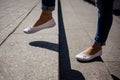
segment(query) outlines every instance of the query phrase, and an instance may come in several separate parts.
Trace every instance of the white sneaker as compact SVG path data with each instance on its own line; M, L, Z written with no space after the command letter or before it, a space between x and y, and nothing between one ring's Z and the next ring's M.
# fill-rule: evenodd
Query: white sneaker
M78 59L80 61L90 61L97 57L101 56L102 54L102 50L101 50L96 53L97 54L87 56L82 52L77 55L76 54L76 59Z
M50 28L54 27L56 24L53 18L51 19L47 22L41 25L34 27L30 27L26 28L22 31L25 31L23 32L29 34L37 32L43 29Z

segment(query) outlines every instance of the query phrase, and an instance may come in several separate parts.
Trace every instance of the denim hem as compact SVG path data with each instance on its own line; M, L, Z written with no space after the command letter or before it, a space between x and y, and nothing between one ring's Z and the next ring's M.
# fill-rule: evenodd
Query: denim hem
M105 46L105 43L101 43L97 41L95 41L94 44L102 46Z
M55 8L55 6L49 7L42 4L42 10L46 10L53 11Z

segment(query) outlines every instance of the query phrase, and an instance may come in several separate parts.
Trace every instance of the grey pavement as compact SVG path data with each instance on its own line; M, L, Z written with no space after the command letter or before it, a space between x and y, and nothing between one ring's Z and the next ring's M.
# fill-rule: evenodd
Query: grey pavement
M120 18L116 16L114 16L113 24L108 38L106 46L103 47L103 53L102 57L100 57L91 62L86 63L77 61L75 58L75 55L87 48L93 43L96 29L97 21L97 8L91 4L88 3L83 0L57 0L56 3L56 8L54 12L53 11L53 16L55 19L57 24L54 28L43 30L34 34L29 34L31 35L25 34L23 33L23 29L34 24L37 19L39 18L41 11L41 5L40 0L0 0L0 80L119 80L120 78L120 53L120 34L119 36L120 29L118 29L120 24Z
M19 1L13 0L0 0L0 46L4 40L9 36L9 34L13 32L13 30L15 30L24 19L32 10L39 2L39 0L34 0L36 1L30 0L17 0Z
M5 1L3 0L3 3L1 0L0 4L6 4L4 5L3 6L7 5L10 10L11 13L7 13L9 14L12 15L11 14L16 17L13 21L10 16L3 16L4 20L0 19L5 22L8 18L8 21L12 21L5 27L4 28L1 24L1 30L0 32L2 37L0 37L1 42L0 51L0 80L58 80L58 28L57 26L51 29L45 30L42 31L32 35L27 35L23 33L23 29L34 24L37 19L39 18L41 11L41 4L39 0L11 0ZM54 17L57 23L57 12L55 11L54 13ZM1 22L0 23L6 25L7 21L6 23ZM16 9L13 8L17 8L18 11L16 13ZM19 16L19 11L22 14L20 15ZM8 12L6 9L6 13Z
M107 43L105 47L103 47L103 54L101 58L100 59L96 59L95 61L87 63L83 63L76 61L75 56L77 54L87 48L93 43L96 29L97 21L97 8L94 6L88 3L83 1L84 0L63 0L61 1L62 9L62 13L63 17L64 25L67 41L68 48L67 53L68 51L70 64L72 70L79 71L80 74L82 74L80 78L78 76L75 80L79 79L84 76L85 80L113 80L120 79L120 68L119 70L120 64L120 47L119 49L120 43L120 34L119 36L120 28L119 30L120 19L117 18L119 17L114 16L114 19L111 31L110 32L109 37L107 41ZM69 78L69 73L68 76ZM73 78L72 80L74 80Z

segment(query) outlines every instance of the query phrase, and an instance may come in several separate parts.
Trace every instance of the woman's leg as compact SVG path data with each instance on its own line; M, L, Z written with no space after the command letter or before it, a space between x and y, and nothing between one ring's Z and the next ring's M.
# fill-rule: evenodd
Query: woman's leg
M55 22L53 18L52 17L52 12L55 8L55 0L42 0L42 13L41 13L39 18L35 23L33 26L29 27L24 29L23 31L28 34L34 33L43 29L50 28L54 27L56 23Z
M113 0L108 0L110 1L104 0L96 0L96 2L98 10L98 23L97 30L95 38L95 40L94 44L89 47L89 48L85 50L81 53L77 55L76 56L77 59L83 60L83 57L85 61L86 60L87 60L95 58L96 57L101 56L101 53L103 52L101 52L103 44L104 46L106 41L111 27L113 18L112 12L113 6ZM89 59L85 57L84 56L84 55L88 56L92 55L95 57L90 58L89 56ZM82 57L81 55L82 53Z
M95 44L101 45L105 45L109 32L112 24L113 18L113 0L108 0L110 1L104 0L97 0L96 5L97 3L98 13L98 23L97 30L95 38Z
M52 20L52 12L55 8L55 0L42 0L42 14L41 12L40 17L36 22L33 27L36 27L50 20L51 18Z
M96 3L98 10L98 24L96 33L95 40L94 44L89 48L86 50L85 51L86 56L87 55L91 55L96 53L101 50L103 45L105 45L109 32L112 25L113 17L113 0L108 0L110 1L104 0L97 0Z

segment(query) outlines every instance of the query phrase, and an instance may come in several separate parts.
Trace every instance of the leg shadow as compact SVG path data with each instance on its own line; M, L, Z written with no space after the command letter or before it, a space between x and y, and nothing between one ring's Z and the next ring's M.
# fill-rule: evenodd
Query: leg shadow
M95 6L95 0L84 0L84 1L89 3Z
M116 16L120 16L120 10L113 10L113 14Z
M59 33L59 80L85 80L85 79L81 72L74 70L71 69L71 65L69 56L69 52L68 47L66 35L64 27L63 19L62 14L61 5L60 0L58 0L58 19Z
M30 42L29 45L37 47L44 48L58 52L59 51L58 48L58 44L49 42L41 41L33 41L35 42Z
M120 80L120 78L116 77L115 75L111 74L111 75L113 79L114 80Z

